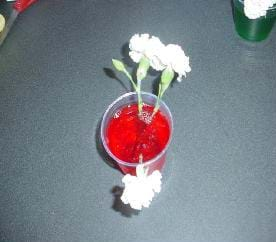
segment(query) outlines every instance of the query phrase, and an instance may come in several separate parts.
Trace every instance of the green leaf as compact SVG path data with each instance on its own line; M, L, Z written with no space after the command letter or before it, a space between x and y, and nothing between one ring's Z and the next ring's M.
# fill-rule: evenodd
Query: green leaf
M126 70L124 65L122 61L121 63L121 61L116 59L112 59L112 62L114 66L118 71L125 72L125 70Z
M148 70L150 66L150 64L149 60L145 57L144 57L140 60L139 65L137 71L137 78L138 80L142 80L146 77Z

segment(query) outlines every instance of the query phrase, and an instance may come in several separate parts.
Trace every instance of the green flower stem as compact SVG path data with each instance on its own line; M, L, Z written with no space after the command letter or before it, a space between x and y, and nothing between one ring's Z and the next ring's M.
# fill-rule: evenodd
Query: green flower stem
M148 70L150 66L150 64L149 60L145 57L144 57L140 60L139 65L136 73L137 79L137 85L138 103L138 107L139 115L141 115L142 111L143 104L141 94L141 81L146 77Z
M162 95L163 95L161 91L162 90L162 86L163 85L159 84L158 93L157 100L155 104L154 111L153 109L152 117L154 117L154 115L158 112L160 105L160 101L162 97Z
M143 162L143 155L144 154L140 153L139 158L139 164L142 164Z
M143 101L142 102L141 91L141 80L138 79L137 82L137 87L136 91L138 96L138 109L139 115L142 113Z
M130 80L135 91L137 91L137 86L133 80L132 76L129 73L126 69L124 64L119 60L115 59L112 59L113 66L119 71L124 73L128 78Z
M135 91L137 92L138 88L134 81L133 80L132 76L131 76L127 70L124 71L125 74L131 82L132 85Z
M157 112L160 106L160 101L163 96L165 92L168 88L170 85L171 81L172 81L174 76L174 72L170 66L169 66L162 72L161 77L161 81L159 85L158 95L154 110L152 116L153 117Z

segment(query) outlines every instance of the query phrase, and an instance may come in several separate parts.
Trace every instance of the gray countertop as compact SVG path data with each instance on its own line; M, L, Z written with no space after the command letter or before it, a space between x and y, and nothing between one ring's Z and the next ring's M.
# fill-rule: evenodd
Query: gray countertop
M6 242L21 241L116 241L121 242L156 241L208 241L275 242L276 235L276 27L269 39L259 44L248 43L240 39L235 33L230 0L168 1L145 0L119 1L64 0L54 1L38 1L38 2L19 16L0 51L0 241ZM102 153L98 138L98 129L102 114L108 105L120 95L130 90L130 83L118 73L121 81L114 79L110 73L112 58L123 58L129 38L136 33L149 33L159 37L165 43L180 44L190 58L192 70L181 83L175 83L167 92L164 99L173 114L175 130L168 152L162 191L154 200L149 208L137 213L121 206L118 195L122 174L108 164L108 160ZM142 83L144 91L152 91L154 75Z

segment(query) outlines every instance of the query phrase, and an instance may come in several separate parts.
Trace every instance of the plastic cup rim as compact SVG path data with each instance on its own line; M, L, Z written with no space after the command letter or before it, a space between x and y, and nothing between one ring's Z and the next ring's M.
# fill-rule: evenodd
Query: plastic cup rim
M111 103L106 110L103 116L101 123L101 138L103 145L109 156L115 161L121 165L129 167L135 167L140 164L139 162L135 163L132 163L124 161L115 156L110 150L105 140L104 135L104 130L103 123L112 107L118 102L124 98L133 95L137 95L137 93L135 92L129 92L120 96ZM169 140L163 150L159 153L153 158L147 161L142 163L143 165L147 166L153 163L158 160L161 156L165 154L171 142L173 131L173 122L172 115L169 108L163 100L160 100L160 106L164 106L167 111L169 115L169 122L171 123ZM151 93L145 92L142 91L141 94L144 95L148 95L152 97L157 98L157 96Z

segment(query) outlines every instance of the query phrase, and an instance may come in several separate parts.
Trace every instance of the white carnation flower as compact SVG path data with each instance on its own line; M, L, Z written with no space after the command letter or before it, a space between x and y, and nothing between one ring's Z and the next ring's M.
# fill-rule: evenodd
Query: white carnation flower
M168 66L175 72L179 75L177 79L180 83L182 79L183 74L186 78L186 73L190 72L191 68L189 64L189 57L185 55L184 51L183 50L179 45L169 44L159 53L159 57L160 61L163 65Z
M130 52L129 54L133 61L137 63L138 63L143 56L145 51L145 49L149 40L149 34L141 34L141 36L138 35L140 34L136 34L130 39L129 46Z
M166 46L155 36L150 37L150 34L135 34L130 40L129 46L130 50L129 54L134 62L139 63L142 57L146 57L149 61L152 68L158 71L161 71L168 67L178 74L177 80L180 81L182 80L182 76L186 76L186 73L190 72L191 68L189 64L189 57L187 57L182 49L179 45L170 44Z
M142 57L147 57L150 62L151 67L156 70L159 71L164 69L165 68L159 60L158 55L160 51L164 46L160 40L160 39L154 36L150 37L149 34L144 34L138 35L140 34L135 34L130 40L129 46L130 50L129 54L133 61L137 63L139 63Z
M134 209L141 210L143 206L148 208L155 194L161 192L161 181L162 175L158 170L154 171L151 175L147 175L147 171L143 164L136 166L136 172L137 176L133 176L128 174L123 177L122 181L125 185L124 191L121 197L122 202L125 204L129 204Z
M273 6L275 3L276 5L276 0L244 0L244 12L246 16L250 19L256 19L263 16L266 16L267 10Z

